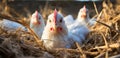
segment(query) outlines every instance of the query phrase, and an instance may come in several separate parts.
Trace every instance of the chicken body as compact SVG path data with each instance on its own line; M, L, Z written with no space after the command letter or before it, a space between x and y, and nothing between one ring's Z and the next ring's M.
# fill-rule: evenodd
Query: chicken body
M36 34L39 38L41 38L45 25L44 20L40 14L40 13L37 12L39 11L35 11L35 13L33 13L31 19L30 23L30 27Z
M14 31L18 29L19 28L21 28L21 30L26 31L28 30L22 25L16 22L8 20L9 19L4 19L0 21L0 27L5 30L10 31Z
M72 24L74 21L74 19L72 15L66 15L68 16L64 17L65 24L68 26Z
M74 35L78 37L80 39L79 43L81 43L84 39L85 41L86 36L89 32L89 30L87 26L82 24L81 23L76 21L73 25L69 26L72 28L69 28L69 32L70 32ZM75 40L76 40L76 39L75 38Z
M72 23L68 25L66 24L69 32L70 34L68 35L72 38L73 42L79 42L77 43L82 44L82 41L84 41L86 37L86 36L89 32L89 30L87 24L89 21L89 17L88 8L87 10L85 6L82 8L81 8L78 14L78 15L77 19L72 21L70 18L69 20L70 16L68 19L65 19L65 22L73 21L72 22Z
M63 17L61 13L58 13L55 9L54 13L50 14L48 17L47 23L43 32L42 39L44 46L49 50L51 50L55 48L69 48L70 47L69 42L68 36L68 32L67 28L63 19Z

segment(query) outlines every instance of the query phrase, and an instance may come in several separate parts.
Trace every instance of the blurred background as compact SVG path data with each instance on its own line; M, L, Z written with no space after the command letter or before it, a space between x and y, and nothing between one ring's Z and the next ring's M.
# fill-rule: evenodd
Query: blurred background
M33 0L35 1L31 0L5 0L0 2L4 2L5 4L6 5L13 9L18 13L24 16L27 16L28 12L27 14L28 11L30 15L31 14L36 10L38 10L43 16L46 21L48 15L56 8L58 10L63 13L64 17L65 16L69 14L73 15L75 19L77 16L80 8L82 8L85 4L86 6L89 10L90 14L90 17L92 17L96 14L94 8L93 2L95 2L99 13L102 9L102 4L103 0ZM111 2L115 4L117 2L114 0L110 0L113 1Z
M74 18L76 18L78 14L80 8L82 8L85 4L88 9L89 9L90 17L92 17L96 14L93 3L94 1L97 7L99 13L102 9L102 2L105 0L33 0L35 1L31 0L2 0L1 2L5 3L3 4L6 5L15 10L15 11L21 15L25 16L25 17L32 14L35 10L38 10L42 15L45 20L46 20L48 15L52 12L53 12L53 11L55 8L61 12L63 12L61 13L65 16L69 14L73 15ZM109 0L114 4L119 4L118 1L120 0Z

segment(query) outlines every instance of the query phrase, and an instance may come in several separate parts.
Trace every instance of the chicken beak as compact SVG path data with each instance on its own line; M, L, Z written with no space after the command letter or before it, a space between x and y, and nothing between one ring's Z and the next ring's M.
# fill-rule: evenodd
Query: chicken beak
M83 15L86 16L86 12L84 12Z
M53 26L55 33L57 30L57 29L56 25Z
M35 13L34 18L35 18L33 22L35 23L33 24L40 24L40 23L39 19L40 21L38 11L35 11Z

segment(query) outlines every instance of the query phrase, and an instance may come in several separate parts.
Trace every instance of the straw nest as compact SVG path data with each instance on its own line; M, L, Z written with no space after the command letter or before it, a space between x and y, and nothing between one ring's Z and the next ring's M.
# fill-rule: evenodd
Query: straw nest
M97 12L97 8L96 11L97 14L95 16L93 16L97 18L97 22L94 26L90 27L91 32L88 35L86 39L81 46L76 43L75 42L76 49L68 49L62 48L54 50L56 51L51 52L47 51L42 45L42 43L34 33L29 27L29 21L26 20L25 17L22 16L16 13L15 11L13 12L13 9L12 9L7 6L5 6L4 2L0 4L2 5L0 9L0 11L3 11L0 14L0 18L7 18L13 21L19 22L20 23L28 28L29 32L22 31L20 28L14 31L10 31L0 28L0 57L5 58L80 58L78 57L85 58L89 58L94 57L99 58L103 57L101 58L107 57L105 58L112 57L119 57L120 49L120 16L119 8L120 6L118 5L113 8L114 5L109 1L108 1L103 2L103 8L101 12L99 13ZM15 14L13 15L19 16L16 18L14 17L9 13L12 12ZM95 4L94 5L95 7ZM28 23L25 23L26 22Z

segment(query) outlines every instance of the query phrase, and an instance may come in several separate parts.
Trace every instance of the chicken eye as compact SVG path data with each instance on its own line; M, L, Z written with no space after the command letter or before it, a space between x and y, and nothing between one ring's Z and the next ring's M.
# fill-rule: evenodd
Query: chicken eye
M61 17L60 22L62 22L62 18Z
M89 13L87 10L86 13Z
M51 20L48 21L51 22Z
M38 17L38 19L41 19L41 17Z

